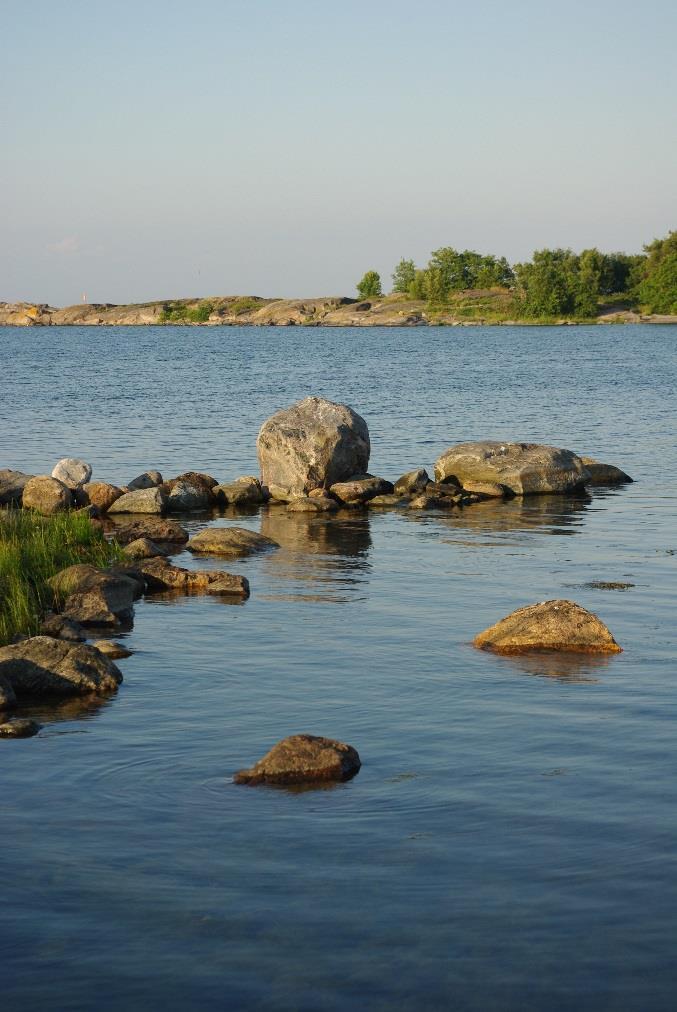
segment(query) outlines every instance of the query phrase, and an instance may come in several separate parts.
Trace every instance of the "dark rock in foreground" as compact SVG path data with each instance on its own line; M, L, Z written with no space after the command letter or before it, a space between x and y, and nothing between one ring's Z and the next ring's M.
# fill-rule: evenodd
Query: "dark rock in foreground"
M445 481L454 476L463 486L467 483L486 482L505 486L516 495L551 493L567 493L582 489L591 477L581 458L569 450L534 443L506 443L495 441L465 442L454 446L443 453L435 463L435 477L437 481Z
M0 680L8 683L18 699L27 696L63 696L107 693L115 690L122 681L122 674L115 665L92 646L69 643L49 637L37 636L0 648Z
M133 602L140 594L140 589L136 582L123 573L110 570L101 570L86 563L67 567L49 580L50 585L55 592L64 602L62 612L64 616L82 625L118 625L131 619L133 615Z
M362 766L357 751L352 747L339 741L307 734L298 734L286 738L279 742L249 770L242 770L235 774L233 782L241 784L295 784L347 780L354 776Z
M479 648L505 654L518 654L531 651L551 651L581 653L619 653L621 649L604 623L595 615L574 602L567 600L549 600L518 609L475 637L474 645Z
M34 476L10 469L0 469L0 505L20 505L22 501L24 489L26 485Z

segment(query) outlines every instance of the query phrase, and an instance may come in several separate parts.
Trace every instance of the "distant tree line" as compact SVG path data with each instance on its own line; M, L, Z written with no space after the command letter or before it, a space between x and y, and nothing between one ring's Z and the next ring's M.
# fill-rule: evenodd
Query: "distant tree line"
M524 317L543 318L567 316L592 317L597 315L600 303L607 299L639 306L647 313L677 314L677 230L645 246L643 254L604 253L593 247L577 254L567 249L545 249L534 252L531 261L510 265L506 258L446 247L434 251L425 267L417 267L412 259L401 259L392 274L393 292L406 294L413 299L427 301L431 307L444 307L458 291L500 288L512 292L515 311ZM372 270L367 272L357 286L362 299L382 295L380 275Z

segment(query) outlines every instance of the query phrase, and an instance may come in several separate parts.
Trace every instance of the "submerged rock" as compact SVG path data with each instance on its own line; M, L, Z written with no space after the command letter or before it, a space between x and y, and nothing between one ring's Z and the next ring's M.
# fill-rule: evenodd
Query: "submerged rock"
M36 636L0 649L0 678L8 682L17 697L52 695L64 696L113 692L122 681L122 675L116 666L93 647L83 644L73 644L45 636Z
M62 458L55 466L52 472L52 476L60 481L70 489L77 489L91 480L92 470L91 466L83 460L75 458Z
M590 457L582 457L583 462L590 475L589 485L594 486L608 486L634 482L631 477L616 466L599 462Z
M192 591L204 591L210 594L234 595L244 598L249 597L250 590L248 581L245 577L217 570L190 570L172 565L164 559L155 558L143 561L138 567L146 582L146 586L149 593L171 590Z
M475 637L474 645L479 648L505 654L517 654L529 651L554 651L584 653L619 653L621 649L604 623L595 615L574 602L567 600L549 600L518 609Z
M0 505L20 505L22 501L25 486L34 476L10 469L0 469Z
M111 514L128 513L161 514L165 512L167 506L168 498L166 494L157 487L142 489L125 493L113 502L108 511Z
M43 515L52 515L69 509L73 504L73 498L71 490L59 480L50 476L40 475L32 478L25 484L23 492L22 501L24 508L34 510Z
M257 452L261 469L262 484L270 489L271 494L281 497L305 494L314 488L330 486L367 471L370 451L369 431L365 420L349 407L317 397L309 397L285 409L280 411L264 422L257 439Z
M582 488L591 478L581 458L569 450L534 443L506 443L495 441L482 441L463 443L453 446L442 454L435 463L435 477L439 482L454 476L463 486L472 482L486 482L507 486L515 495L523 495L543 493L568 493Z
M225 528L221 527L213 527L204 529L190 539L186 547L191 552L201 554L221 555L233 557L244 556L260 551L279 547L278 543L256 532L243 528L234 526Z
M148 516L123 523L114 527L114 535L119 544L128 545L139 538L146 538L157 543L167 543L182 544L188 541L189 537L188 533L175 521Z
M0 737L9 738L25 738L35 736L43 726L31 719L14 717L4 722L0 723Z
M340 781L349 779L357 773L361 764L358 753L353 747L336 740L307 734L298 734L286 738L279 742L249 770L242 770L235 774L234 781L240 784L296 784L329 781Z

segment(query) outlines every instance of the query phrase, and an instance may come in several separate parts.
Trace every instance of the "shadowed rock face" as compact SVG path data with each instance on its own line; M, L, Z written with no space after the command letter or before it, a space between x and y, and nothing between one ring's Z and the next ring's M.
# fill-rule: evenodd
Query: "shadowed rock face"
M496 441L483 441L457 444L444 452L435 463L435 477L437 481L444 481L453 476L463 485L473 482L487 482L505 486L516 495L551 493L566 493L582 488L590 479L590 475L580 457L568 450L539 444L523 443L503 443Z
M604 623L595 615L574 602L567 600L551 600L520 608L475 637L474 645L479 648L505 654L518 654L531 651L552 651L578 653L619 653L621 649Z
M51 515L69 509L73 504L73 500L71 490L59 480L50 476L41 475L32 478L25 484L22 500L24 508L32 509L43 515Z
M16 703L16 696L14 691L8 680L0 676L0 712L6 709L13 707Z
M297 784L349 779L357 773L361 764L358 753L354 748L339 741L307 734L297 734L284 739L277 744L249 770L242 770L235 774L234 782L244 784Z
M25 486L34 476L10 469L0 469L0 505L12 504L17 505L21 504Z
M264 423L257 438L257 453L261 469L262 483L274 497L279 492L281 497L307 494L312 488L327 487L367 472L370 449L368 428L364 419L346 405L337 404L318 397L309 397L275 414Z
M587 483L592 486L605 486L632 483L633 479L631 477L616 466L599 462L592 458L588 457L582 457L583 462L590 475L590 481Z
M104 693L116 690L122 679L122 675L116 665L93 647L78 643L74 644L43 636L37 636L0 649L0 678L10 685L17 697L50 695L65 696L92 693Z
M248 555L258 551L280 547L277 543L269 538L248 529L233 526L225 528L208 528L200 532L190 539L186 547L190 551L197 554L205 554L235 557Z
M65 599L63 614L68 618L83 625L117 625L130 619L133 614L133 601L139 596L137 583L119 572L103 571L85 563L69 567L52 577L49 582L55 592Z

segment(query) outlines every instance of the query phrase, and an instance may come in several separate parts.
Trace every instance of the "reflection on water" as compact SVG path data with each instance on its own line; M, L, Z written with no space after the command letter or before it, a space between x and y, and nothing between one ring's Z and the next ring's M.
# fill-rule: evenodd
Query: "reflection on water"
M585 683L592 684L599 681L599 676L608 668L611 658L606 655L588 655L577 653L539 652L531 652L518 655L501 655L500 660L525 674L570 683Z
M455 511L452 515L442 514L436 515L435 519L443 527L456 530L490 534L500 534L506 532L525 532L543 528L545 533L553 535L573 535L581 525L592 500L588 495L567 496L563 495L541 495L525 497L518 497L508 500L489 500ZM426 515L410 511L406 517L419 520Z
M90 695L60 699L55 697L42 699L38 701L21 700L11 714L32 719L42 724L50 724L78 720L89 720L100 715L103 711L114 703L115 696L113 692L110 696L105 697Z

